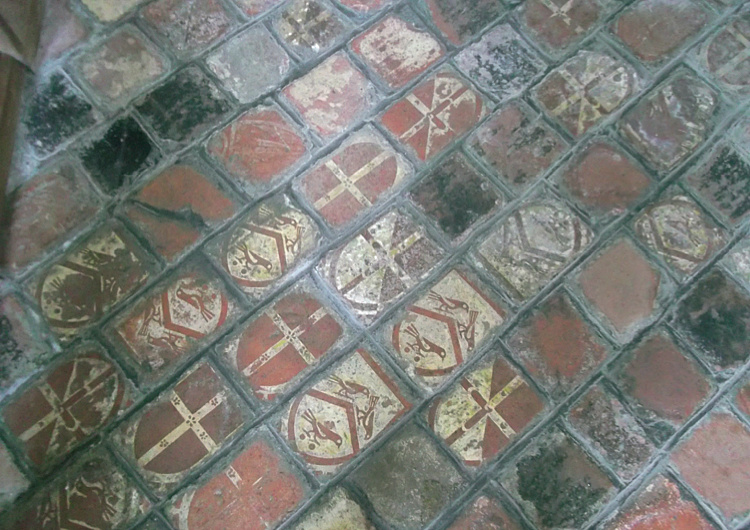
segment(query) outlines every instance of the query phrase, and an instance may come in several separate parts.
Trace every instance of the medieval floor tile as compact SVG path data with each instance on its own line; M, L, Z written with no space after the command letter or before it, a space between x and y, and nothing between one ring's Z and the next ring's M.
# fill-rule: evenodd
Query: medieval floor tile
M367 530L375 530L360 506L345 490L338 488L320 500L308 510L300 521L291 527L294 530L344 530L348 529Z
M442 438L465 464L472 467L477 467L492 459L535 421L544 408L544 403L527 381L502 356L494 355L457 381L446 393L438 396L433 402L428 413L428 423L438 436Z
M131 405L132 389L116 365L102 354L102 348L94 344L87 344L77 348L74 356L57 365L33 385L17 396L6 405L2 413L2 417L10 432L20 441L29 459L39 468L45 469L65 456L125 411Z
M458 0L421 0L429 13L433 22L444 35L455 45L461 45L470 39L502 14L505 9L501 3L494 0L478 0L471 2L465 2Z
M435 443L416 427L408 426L353 473L352 480L362 491L379 516L395 529L402 530L418 530L434 519L444 506L456 497L465 486L464 481L453 463L441 451Z
M201 363L178 381L172 388L161 395L148 405L143 412L120 428L115 435L116 444L128 461L135 466L154 492L161 496L173 488L189 473L225 445L242 426L244 418L241 401L209 364Z
M124 102L139 92L143 87L159 78L165 72L167 65L166 61L140 31L132 26L124 26L102 43L80 58L76 64L81 76L94 92L111 102Z
M512 188L521 191L535 181L558 157L567 147L566 142L537 115L518 102L504 106L474 133L468 142L472 150L494 169L499 176Z
M472 530L476 529L491 530L521 530L521 528L505 511L498 502L486 496L483 496L476 499L452 525L447 530Z
M274 21L275 30L294 52L304 59L309 59L329 49L346 35L350 29L349 25L336 11L333 7L323 0L292 0L276 17ZM269 59L263 58L263 62Z
M502 483L516 499L526 514L539 529L580 528L615 494L615 487L605 473L567 435L555 430L537 441L502 472Z
M608 349L606 345L583 320L576 310L565 296L558 294L543 302L536 312L522 320L516 330L511 334L508 343L512 355L521 361L533 378L545 388L554 399L560 399L584 381L607 357Z
M304 76L290 83L283 91L283 95L300 114L309 126L321 136L328 137L338 135L364 117L374 105L378 97L374 86L351 62L344 52L340 52L327 59Z
M225 43L206 59L207 66L219 79L227 90L241 103L250 103L279 84L286 76L292 64L288 55L263 25L257 25Z
M536 41L550 52L559 53L563 51L586 36L608 12L613 3L611 0L529 0L523 5L522 19Z
M714 530L714 526L708 521L695 504L684 495L677 484L664 476L658 476L653 479L633 498L623 507L615 518L609 521L602 527L606 530L647 530L659 528L669 528L675 530Z
M479 256L491 272L496 275L506 289L515 299L524 300L536 294L587 247L593 236L592 232L568 206L558 200L538 197L527 202L510 216L481 243L477 250Z
M725 269L729 271L743 286L750 289L750 241L742 240L729 252L725 256L721 261Z
M172 524L180 530L265 530L277 527L307 495L308 488L301 475L274 446L269 434L263 431L260 435L254 436L251 442L230 464L204 483L190 488L171 505L169 512Z
M743 364L750 355L750 297L722 273L716 270L698 282L676 310L674 323L698 349L701 356L717 370L733 369Z
M393 0L334 0L343 7L361 16L369 16L386 7L395 1Z
M212 242L207 251L217 264L226 271L234 282L253 299L259 298L287 275L300 266L302 261L315 250L320 241L319 229L313 220L302 211L285 195L277 195L260 203L218 238Z
M21 473L4 444L0 443L0 513L2 513L6 507L10 506L17 497L27 489L30 483L26 477Z
M612 465L619 476L626 481L630 481L640 472L641 468L653 454L655 449L643 429L634 418L617 399L608 394L601 386L595 386L573 407L569 414L569 419L574 428L583 435L604 458Z
M97 17L101 21L107 23L113 22L121 18L127 13L138 5L144 2L144 0L81 0L85 7Z
M342 246L328 253L317 269L347 304L363 321L369 323L376 319L382 312L422 280L443 256L443 252L427 235L423 228L406 214L398 210L391 210L359 233Z
M738 520L750 513L750 500L746 494L750 485L750 464L746 457L750 452L750 431L732 415L722 412L717 412L695 430L690 438L676 449L671 457L681 475L694 490L718 508L728 521Z
M286 292L266 308L259 311L235 333L217 348L221 358L259 400L270 401L283 394L327 354L338 346L346 336L346 330L339 317L322 300L321 296L307 281L304 285L299 283L291 290Z
M317 475L332 476L382 434L388 430L412 405L388 372L365 349L359 349L328 371L325 377L298 395L285 410L278 421L280 432Z
M555 119L574 136L578 137L620 108L636 91L639 80L635 70L623 60L604 53L584 50L579 52L547 76L535 89L536 98L549 115Z
M441 58L445 52L440 43L428 32L409 21L414 15L405 11L404 14L408 20L395 15L389 16L353 40L351 44L352 50L392 89L401 88Z
M196 53L203 50L227 32L232 24L229 14L220 0L158 0L146 6L142 12L143 18L155 29L158 34L168 42L176 53L180 55L187 55Z
M712 206L722 214L732 223L736 223L745 218L750 209L750 165L743 156L730 146L723 144L716 148L702 168L692 170L686 178L687 182Z
M381 117L381 122L401 143L406 145L421 161L426 161L445 149L455 140L470 130L487 112L484 100L462 80L448 71L442 71L419 85L402 99L389 108Z
M619 125L620 132L627 141L656 168L663 171L671 169L695 151L703 142L710 131L712 118L718 105L717 94L707 85L686 71L679 71L678 73L652 91L624 116Z
M321 215L334 228L342 227L363 214L374 205L385 199L406 180L412 175L413 169L406 159L396 152L378 132L368 126L350 136L343 145L300 177L297 186L303 196Z
M503 24L486 33L481 40L462 51L455 59L458 68L482 88L501 101L519 96L536 80L543 74L546 64L523 40L508 24Z
M452 269L418 299L398 314L394 323L384 328L385 339L390 341L398 361L410 376L427 387L437 387L458 367L469 358L492 337L505 320L506 311L495 299L487 286L463 269Z
M284 0L233 0L248 16L253 17L257 15L260 15L274 7L282 4Z
M72 8L70 0L46 4L44 18L42 25L42 33L40 37L36 60L36 64L40 65L58 59L78 44L84 42L91 34L90 26L79 11ZM123 1L116 4L122 6L127 6L129 2ZM84 0L84 4L89 3Z
M157 516L153 515L143 523L135 528L134 530L168 530L168 528Z
M252 192L266 190L285 174L299 165L306 156L308 149L308 144L298 127L275 106L260 106L249 110L213 136L207 145L208 152L238 183Z
M738 391L735 398L735 402L740 411L746 415L746 416L750 417L750 382L748 382Z
M8 199L9 217L2 258L3 265L14 271L18 271L41 258L95 217L99 210L102 200L85 177L72 164L64 163L35 176L10 194Z
M70 339L82 329L98 320L109 312L112 307L144 284L157 269L152 258L145 253L130 234L118 223L108 223L87 237L33 279L28 286L52 330L64 340Z
M750 12L745 10L730 20L728 24L715 35L707 40L699 51L700 61L712 76L729 89L747 94L750 83L750 25Z
M458 151L442 162L429 173L408 195L411 199L428 217L434 221L451 240L458 242L468 235L475 224L503 205L505 197Z

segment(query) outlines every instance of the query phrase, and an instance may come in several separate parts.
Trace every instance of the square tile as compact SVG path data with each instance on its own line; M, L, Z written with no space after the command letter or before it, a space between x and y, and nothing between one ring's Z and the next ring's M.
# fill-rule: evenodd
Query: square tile
M324 377L295 397L284 411L278 422L281 434L316 474L324 476L332 476L382 434L388 430L412 405L388 372L365 349L359 349L328 371Z
M411 218L399 210L392 210L364 229L343 245L328 253L317 268L320 273L361 320L372 323L383 310L391 305L424 278L442 257L444 253Z
M333 228L343 227L363 214L373 206L392 194L413 172L411 165L385 141L377 131L369 126L352 135L336 150L299 178L297 187L305 198Z
M144 0L81 0L85 7L100 20L106 23L113 22L121 18L136 6L144 2Z
M156 31L163 38L167 41L178 55L194 54L204 49L227 32L232 24L230 16L220 0L157 0L143 9L142 16Z
M518 326L509 337L508 345L513 356L523 364L531 376L543 386L554 399L558 400L582 383L606 359L609 349L606 344L581 317L565 295L557 294L542 303L535 312L521 320Z
M292 62L289 56L263 25L259 24L236 36L224 44L206 59L207 66L219 79L225 88L241 103L250 103L265 93L270 91L284 79L292 66Z
M504 106L485 122L469 139L468 144L473 151L495 170L505 183L519 191L523 190L537 179L567 148L566 141L539 116L534 114L518 101Z
M253 17L261 14L269 10L275 6L280 5L285 0L233 0L247 15Z
M745 218L750 210L750 163L731 146L722 144L714 150L710 157L701 168L691 170L686 178L687 182L714 208L722 214L733 224Z
M284 42L296 53L304 59L309 59L328 50L349 32L350 26L342 16L338 15L335 9L323 0L291 0L284 9L279 12L274 21L274 29Z
M547 64L523 40L508 24L503 24L486 33L480 40L462 51L455 59L458 68L479 86L501 101L519 96L535 81L543 74Z
M579 52L545 77L535 90L535 97L546 112L576 137L580 136L616 111L637 91L639 80L635 70L623 60L604 53L584 50Z
M341 488L337 488L315 503L305 514L300 521L290 527L294 530L333 530L340 529L375 530L362 508L353 497Z
M435 156L468 131L486 115L485 103L480 95L458 77L448 71L443 71L430 78L415 88L402 99L390 107L381 117L381 122L385 128L421 160L425 161Z
M437 387L458 367L495 335L497 330L505 321L507 312L493 297L488 287L463 269L452 269L396 317L396 321L384 330L400 363L411 377L429 387Z
M363 118L371 109L377 101L377 93L371 82L353 65L344 52L339 52L329 58L302 77L295 80L282 90L283 95L300 114L308 125L322 137L331 137L341 133Z
M201 363L186 374L170 389L159 396L134 418L118 429L114 436L118 447L128 461L134 466L157 495L164 495L180 483L186 476L223 447L243 425L245 415L239 398L209 364Z
M499 504L498 502L486 496L481 496L474 501L464 512L447 530L474 530L478 529L491 530L522 530L520 526L513 520Z
M30 483L18 468L4 444L0 443L0 514L7 507L11 506L15 499L28 488Z
M451 42L457 46L463 44L477 34L505 11L503 4L494 0L478 0L468 3L457 0L422 0L433 22L438 28Z
M491 272L498 277L505 289L516 299L525 300L536 294L587 247L593 236L591 231L570 208L557 199L537 198L528 201L500 224L478 247L477 253Z
M744 10L729 20L729 23L713 36L707 39L699 51L700 62L716 80L723 84L726 88L746 94L750 85L750 59L748 55L750 51L750 12Z
M352 49L379 77L383 82L393 89L403 87L441 58L445 52L440 43L430 34L422 28L411 22L415 15L408 12L402 12L407 19L394 15L390 15L353 40L351 44Z
M450 239L456 242L462 240L464 236L468 235L475 224L503 205L505 197L458 151L440 163L408 194L410 198L429 218L433 220Z
M433 430L457 455L468 466L477 467L492 459L537 419L539 414L544 408L544 403L527 381L501 356L495 355L455 382L447 392L438 396L431 404L428 414L428 423Z
M607 14L613 3L611 0L529 0L523 5L522 20L535 40L550 52L561 53L582 39L594 29L598 23Z
M362 16L367 16L371 15L393 3L395 0L336 0L342 7Z

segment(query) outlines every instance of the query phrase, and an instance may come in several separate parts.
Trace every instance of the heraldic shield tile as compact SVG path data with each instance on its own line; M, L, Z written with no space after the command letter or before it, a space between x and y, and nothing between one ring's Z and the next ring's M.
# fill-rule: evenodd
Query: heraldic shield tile
M117 303L145 283L151 273L157 271L153 260L140 248L130 234L119 224L110 224L96 231L75 248L63 256L39 276L32 287L36 299L51 328L65 341L103 316Z
M212 245L210 252L238 286L251 297L258 298L274 284L297 266L301 260L317 246L319 239L319 230L314 221L304 213L284 194L266 200L251 211Z
M117 444L126 457L138 470L157 494L163 495L173 488L192 470L221 448L243 424L243 413L239 399L208 363L202 363L146 408L145 412L136 419L127 423L116 435Z
M299 472L283 457L270 441L270 435L264 431L225 468L204 484L191 488L169 508L170 520L178 530L268 530L278 526L306 496L307 487Z
M359 454L362 450L400 418L412 406L397 385L377 362L364 349L359 349L337 366L323 379L294 399L280 421L280 429L291 445L318 475L334 475L339 468Z
M310 288L297 286L294 290L285 294L243 326L240 332L230 338L219 350L225 363L248 384L258 399L271 401L281 394L322 357L332 350L344 335L344 328L332 311L325 306Z
M299 187L304 196L330 225L337 228L343 226L370 208L412 174L412 168L403 157L394 151L384 139L372 129L368 127L352 135L343 145L315 167L300 178Z
M511 295L520 300L528 299L539 291L588 246L593 236L591 231L570 208L557 200L546 199L528 203L513 214L479 246L478 253L485 260L491 271L499 277Z
M362 231L343 246L329 253L319 267L320 272L360 318L368 323L374 321L383 310L415 285L427 274L442 256L443 252L427 236L423 229L404 213L396 210L388 213Z
M22 444L30 460L38 467L44 468L60 459L114 419L130 405L131 388L115 365L101 353L101 347L93 344L87 344L77 350L74 357L58 365L33 386L29 388L6 406L2 416L10 431Z
M499 357L488 361L459 380L447 393L436 398L429 410L428 421L431 427L468 466L478 466L491 459L508 445L521 431L525 429L544 408L544 403L524 378L506 361Z
M475 353L505 320L506 311L486 293L488 288L462 271L454 269L449 272L436 284L413 304L409 306L390 331L392 346L409 375L430 387L438 386L459 366Z

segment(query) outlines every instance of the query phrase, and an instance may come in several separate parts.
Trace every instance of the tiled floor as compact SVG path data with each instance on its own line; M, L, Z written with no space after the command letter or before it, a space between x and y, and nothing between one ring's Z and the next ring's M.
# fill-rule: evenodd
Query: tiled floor
M750 8L735 0L72 0L52 16L60 34L44 43L46 61L29 87L14 175L13 209L0 300L0 528L18 529L404 529L750 529L750 217Z

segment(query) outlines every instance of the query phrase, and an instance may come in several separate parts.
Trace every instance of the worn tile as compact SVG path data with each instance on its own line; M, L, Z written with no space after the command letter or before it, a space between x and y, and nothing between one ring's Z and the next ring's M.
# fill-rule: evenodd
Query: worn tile
M521 528L505 511L497 502L486 496L481 496L475 500L453 524L447 530L521 530Z
M258 399L270 401L284 393L314 367L318 361L338 346L345 335L345 328L335 313L322 301L322 297L307 284L298 285L261 310L218 348L221 357L238 377L246 383Z
M539 529L568 528L583 528L585 522L593 515L613 496L615 488L605 473L568 436L557 430L539 439L509 466L501 476L502 483L516 499L525 513Z
M30 483L18 468L7 448L0 442L0 514L4 509L12 504L14 500L28 488Z
M647 462L654 452L655 448L649 440L644 430L619 401L610 395L599 385L589 390L585 396L573 407L569 414L569 419L574 428L586 438L600 454L612 465L619 476L626 481L630 481L641 471L641 467Z
M544 71L547 65L523 40L507 23L496 27L484 35L482 39L462 51L455 59L458 68L482 88L498 99L502 101L521 95Z
M403 87L437 61L444 55L445 51L439 42L429 33L408 20L396 15L390 15L352 41L351 46L353 51L392 89Z
M735 399L735 403L741 412L750 417L750 383L745 383L743 387L737 392Z
M750 288L750 241L742 240L729 251L721 261L725 268L746 288Z
M124 26L77 61L77 66L82 77L96 94L111 102L124 102L142 90L145 86L159 78L166 70L168 64L141 32L132 26Z
M746 93L750 82L750 12L744 10L730 20L728 24L716 34L705 41L699 52L700 61L712 76L728 88Z
M254 299L258 298L286 275L293 271L317 246L320 238L317 226L311 218L304 213L285 195L278 195L262 202L242 218L219 238L213 242L209 250L212 256L242 290Z
M738 520L750 513L750 501L746 494L750 485L750 465L746 457L750 450L750 431L732 415L724 412L717 412L695 430L687 441L679 446L672 454L672 460L687 483L702 496L718 508L727 520Z
M623 60L604 53L584 50L579 52L545 77L535 90L535 96L546 112L563 126L574 136L580 136L619 109L637 90L639 79L634 69Z
M690 274L709 259L724 246L725 239L721 231L690 197L680 194L671 194L651 204L635 221L635 230L638 237L680 273Z
M371 524L361 506L343 489L337 488L315 503L305 514L300 521L290 527L294 530L344 530L348 529L367 530L375 530L375 527Z
M501 356L493 356L454 383L447 393L439 395L433 402L428 413L428 424L467 466L479 466L492 459L537 419L539 414L544 408L544 403L527 381Z
M676 312L674 321L677 326L697 347L703 358L717 370L724 370L739 367L747 360L750 353L748 346L750 339L750 297L717 269L699 281L685 299L680 304Z
M285 8L279 12L274 21L274 27L276 31L292 50L304 59L309 59L329 49L349 31L349 24L336 11L333 7L323 0L291 0Z
M247 15L252 17L261 14L282 3L285 0L233 0Z
M549 51L556 52L561 52L581 40L594 29L597 24L607 13L612 4L611 0L529 0L523 5L522 19L536 41Z
M145 0L80 0L86 7L91 12L100 20L106 23L113 22L121 18L127 13L140 4Z
M5 424L24 449L30 461L39 468L47 468L61 459L125 411L131 403L132 389L116 365L102 354L102 348L93 343L78 348L73 357L59 363L33 385L18 395L5 406L2 414Z
M386 308L419 283L442 257L443 252L409 216L398 210L392 210L368 226L343 245L328 253L317 269L350 308L364 321L371 322Z
M685 180L712 206L722 214L732 223L736 223L745 218L750 209L750 165L743 156L730 146L723 144L716 148L705 164L700 168L691 170Z
M283 95L300 114L309 126L323 137L331 137L341 133L365 116L377 101L377 94L374 87L369 81L351 62L343 51L329 58L302 77L297 79L284 88Z
M71 0L60 0L55 2L51 2L45 6L45 11L36 59L36 64L40 65L57 59L88 38L90 34L90 27L78 11L72 9ZM126 6L129 2L120 2L119 5Z
M143 477L154 492L162 496L174 487L190 472L222 448L243 425L242 402L208 363L201 363L186 374L172 387L149 404L142 413L118 429L115 438L119 449Z
M456 497L466 485L454 465L426 435L413 425L402 431L355 471L351 479L362 491L378 515L392 527L399 530L420 530L437 515L443 507Z
M387 143L378 132L370 127L366 127L350 136L341 147L329 155L299 178L298 187L304 197L321 215L330 225L336 228L343 227L392 194L413 172L410 164Z
M300 130L274 106L260 106L246 112L213 136L207 145L208 153L220 163L230 176L251 191L266 189L287 172L296 167L304 158L308 150L307 143Z
M168 528L157 516L153 515L144 522L144 523L136 527L134 530L167 530Z
M538 116L531 113L527 108L516 102L504 106L485 123L477 129L468 142L472 150L496 171L503 181L516 190L522 190L535 181L558 157L567 147L564 140Z
M538 198L528 201L503 222L480 245L477 252L491 272L496 275L508 292L515 298L522 300L530 298L540 290L587 247L592 238L592 232L571 209L556 199Z
M256 25L225 43L206 59L207 66L219 79L227 90L241 103L250 103L279 84L286 76L292 66L292 62L289 56L263 25Z
M492 296L487 286L462 269L452 269L418 299L406 308L386 331L399 361L410 376L429 387L437 387L458 367L475 353L496 331L504 322L507 312Z
M354 12L361 15L370 15L386 7L390 4L394 2L394 0L336 0L341 6Z
M717 96L710 87L686 71L681 71L653 90L623 117L619 124L620 132L627 141L656 168L665 171L671 169L691 154L703 143L710 131L712 118L718 106Z
M579 385L604 361L608 354L608 349L605 342L597 336L566 297L561 294L557 294L542 303L535 312L521 320L518 326L509 337L508 344L512 355L523 364L531 376L543 386L554 399L560 399Z
M364 349L358 349L326 373L325 377L295 397L279 419L279 430L293 448L317 475L332 476L394 424L411 406L407 397L383 366Z
M505 9L501 2L494 0L477 0L473 2L463 2L459 0L422 0L429 13L433 22L444 35L455 45L461 45L476 35L486 26L501 15Z
M232 23L230 16L220 0L157 0L144 8L141 15L156 31L163 38L169 43L174 51L181 55L193 54L203 50L222 36L228 31Z
M96 216L102 201L92 186L80 172L72 164L65 163L46 171L38 174L10 194L8 199L9 217L2 256L3 265L14 271L18 271L45 256L66 238L73 234Z
M191 487L170 506L169 513L172 524L180 530L265 530L276 527L291 514L296 507L307 495L307 486L299 473L274 446L268 434L262 431L231 463L202 484Z
M186 142L204 133L230 109L230 105L213 82L197 67L191 66L176 73L163 84L136 102L136 109L148 124L163 139L175 142Z

